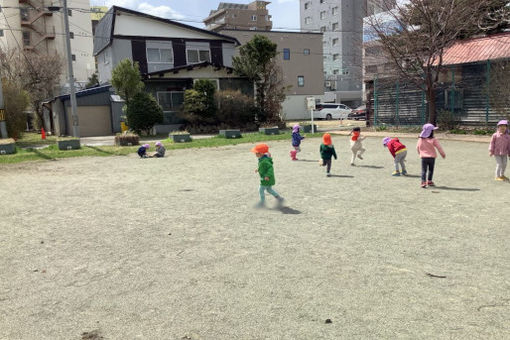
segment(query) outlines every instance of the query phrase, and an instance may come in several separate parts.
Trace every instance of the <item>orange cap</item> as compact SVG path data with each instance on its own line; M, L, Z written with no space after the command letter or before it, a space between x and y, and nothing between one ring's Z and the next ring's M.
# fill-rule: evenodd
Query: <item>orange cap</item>
M331 135L329 133L325 133L323 136L323 144L326 145L330 145L332 144Z
M265 144L261 143L263 144L258 144L254 146L251 150L251 152L256 153L264 154L268 152L269 150L269 146L266 144Z

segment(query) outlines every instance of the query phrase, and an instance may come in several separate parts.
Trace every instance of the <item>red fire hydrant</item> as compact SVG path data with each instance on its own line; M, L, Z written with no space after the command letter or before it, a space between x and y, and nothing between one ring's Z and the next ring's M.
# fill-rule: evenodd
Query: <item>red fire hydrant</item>
M46 138L46 133L44 129L45 128L41 128L41 136L42 140L45 140Z

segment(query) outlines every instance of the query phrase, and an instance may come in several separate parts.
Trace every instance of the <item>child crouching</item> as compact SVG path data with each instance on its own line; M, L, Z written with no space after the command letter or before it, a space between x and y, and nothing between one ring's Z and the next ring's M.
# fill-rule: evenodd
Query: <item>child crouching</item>
M407 155L407 151L406 146L401 143L398 138L385 137L383 140L383 145L388 148L389 151L394 158L395 170L392 174L394 176L407 175L405 164L405 160ZM402 171L400 174L399 163L402 169Z

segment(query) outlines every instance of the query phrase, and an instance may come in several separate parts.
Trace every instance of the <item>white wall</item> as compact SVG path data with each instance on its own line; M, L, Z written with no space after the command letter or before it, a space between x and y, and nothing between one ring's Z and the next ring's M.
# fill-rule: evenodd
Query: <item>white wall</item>
M306 104L306 99L310 95L288 95L282 105L282 118L285 120L305 120L310 119L310 113L307 109Z
M102 52L97 55L98 65L98 70L99 82L102 84L110 81L113 67L112 47L109 46L102 51Z
M224 43L222 44L223 58L223 62L224 66L231 67L232 67L232 59L235 54L235 46L234 44Z

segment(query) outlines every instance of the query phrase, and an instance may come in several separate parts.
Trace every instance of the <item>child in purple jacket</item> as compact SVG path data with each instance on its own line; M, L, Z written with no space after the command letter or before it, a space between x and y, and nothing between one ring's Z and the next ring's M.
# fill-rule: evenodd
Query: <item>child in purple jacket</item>
M294 149L290 151L290 155L292 160L297 160L297 156L296 158L297 153L301 151L300 146L301 142L305 137L300 135L299 130L300 132L300 126L301 125L297 124L293 126L292 135L292 145Z

